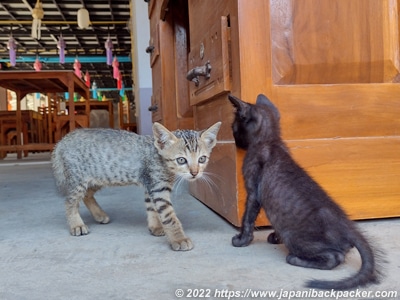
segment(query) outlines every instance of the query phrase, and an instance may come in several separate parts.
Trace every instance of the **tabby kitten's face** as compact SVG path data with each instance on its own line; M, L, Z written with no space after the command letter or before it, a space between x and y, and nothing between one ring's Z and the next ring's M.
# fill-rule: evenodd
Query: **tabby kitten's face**
M218 122L206 130L202 131L186 130L178 130L171 132L159 123L154 123L153 128L153 132L155 140L154 144L160 154L163 158L169 168L178 178L193 181L203 176L206 167L208 163L211 152L217 141L216 138L222 122Z

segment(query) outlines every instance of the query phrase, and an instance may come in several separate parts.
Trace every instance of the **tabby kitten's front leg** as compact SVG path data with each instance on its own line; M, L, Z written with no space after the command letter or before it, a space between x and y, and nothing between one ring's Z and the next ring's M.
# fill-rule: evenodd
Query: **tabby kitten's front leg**
M159 214L157 212L154 207L153 202L146 190L145 195L145 202L147 214L147 218L148 228L151 234L155 236L164 236L165 234L163 226L160 220Z
M190 238L186 237L180 222L176 215L170 200L171 194L171 189L166 188L147 194L146 192L146 203L149 229L152 234L158 236L165 234L168 238L172 249L176 251L185 251L193 249L193 244Z

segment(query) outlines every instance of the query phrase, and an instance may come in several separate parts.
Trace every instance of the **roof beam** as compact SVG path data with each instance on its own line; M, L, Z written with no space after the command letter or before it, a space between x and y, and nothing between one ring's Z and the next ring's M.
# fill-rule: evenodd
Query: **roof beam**
M78 58L81 63L106 63L106 56L79 56ZM39 54L39 58L41 62L46 63L59 63L59 57L57 56L40 56ZM35 62L36 58L36 56L17 56L16 62L19 63L31 63ZM118 61L122 63L127 62L131 62L131 60L130 56L117 56ZM66 56L65 59L65 63L74 63L76 56ZM9 58L2 58L4 59L0 59L0 62L9 62Z

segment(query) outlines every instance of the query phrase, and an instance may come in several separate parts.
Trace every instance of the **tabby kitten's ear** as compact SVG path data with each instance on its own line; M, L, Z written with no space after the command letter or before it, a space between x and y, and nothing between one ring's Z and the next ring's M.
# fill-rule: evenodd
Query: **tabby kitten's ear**
M164 149L169 147L178 141L178 138L162 125L159 123L155 122L152 127L154 139L154 143L155 147L159 150L164 150Z
M219 131L221 124L221 122L217 122L206 130L202 132L200 136L202 141L204 141L209 149L211 149L216 145L217 139L217 135Z

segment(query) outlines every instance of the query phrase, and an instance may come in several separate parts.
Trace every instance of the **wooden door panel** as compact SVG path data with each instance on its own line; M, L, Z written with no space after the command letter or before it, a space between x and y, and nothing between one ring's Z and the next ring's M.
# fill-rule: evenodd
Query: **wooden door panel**
M310 0L297 1L289 0L270 0L272 69L273 80L275 84L304 84L367 83L399 82L399 34L398 5L397 0L338 0L332 1Z
M149 45L147 51L150 55L150 65L152 69L152 84L153 88L152 103L150 109L152 112L152 120L163 123L166 127L172 130L179 128L193 128L193 110L190 104L188 93L188 86L185 77L187 70L187 58L188 48L187 29L188 25L187 16L187 3L183 0L174 1L174 6L168 0L161 0L159 1L149 1L150 32L151 34Z
M192 46L189 55L189 69L193 69L200 66L204 66L207 62L211 66L211 70L209 79L203 76L198 76L199 84L190 83L190 101L191 105L196 105L215 96L230 90L229 36L229 26L228 17L224 16L220 16L220 22L215 22L213 26L207 30L200 41L192 40L191 43Z
M152 121L155 122L162 122L162 113L163 109L162 104L162 88L160 87L155 87L153 90L153 94L151 98L151 106L150 111L152 111Z
M152 28L152 32L151 37L149 43L149 47L153 47L151 52L149 52L150 56L150 65L152 69L152 73L153 93L151 99L151 107L148 107L152 114L152 122L163 122L162 113L162 97L163 83L162 77L163 71L162 58L160 55L160 23L157 19L155 24Z
M227 1L208 1L190 0L189 5L190 35L190 52L188 58L188 71L199 67L203 67L207 64L212 68L208 77L202 76L198 76L198 83L191 82L189 85L190 93L190 105L197 105L223 93L230 91L231 87L230 62L230 19ZM214 6L214 10L210 11L210 5Z
M294 157L333 197L353 219L399 216L400 208L398 179L400 175L400 116L399 53L398 0L338 0L334 1L312 0L295 1L285 0L270 0L270 40L271 76L268 94L280 109L282 132Z
M400 102L399 98L400 92L400 84L355 84L349 85L341 84L339 85L308 85L274 86L269 96L276 103L280 110L282 131L285 139L336 138L383 136L395 136L400 135Z
M150 55L150 65L152 68L154 64L158 58L160 53L160 45L159 40L160 28L160 24L158 21L155 26L152 27L149 44L149 51L148 51Z
M189 87L188 83L186 79L186 72L188 68L188 29L186 26L185 21L180 18L175 18L174 28L175 36L174 38L176 51L175 52L175 59L176 81L176 105L178 118L193 118L193 109L188 98L189 92Z
M360 219L371 218L375 215L389 217L398 216L400 209L399 197L400 193L399 177L400 163L399 155L400 143L400 137L384 137L380 138L374 138L311 140L305 140L287 141L294 157L333 197L353 219Z

